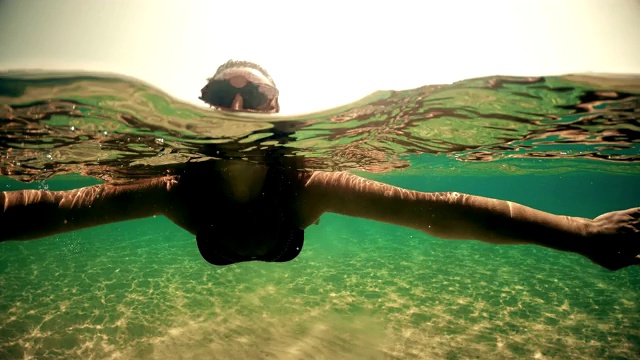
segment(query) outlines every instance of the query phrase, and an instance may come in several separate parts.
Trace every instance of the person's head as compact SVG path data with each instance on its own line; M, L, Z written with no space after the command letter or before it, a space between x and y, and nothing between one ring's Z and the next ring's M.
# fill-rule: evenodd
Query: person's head
M200 99L212 106L220 109L252 112L275 113L279 112L278 97L279 93L274 82L265 69L254 63L246 61L239 61L229 60L218 68L214 75L202 89Z

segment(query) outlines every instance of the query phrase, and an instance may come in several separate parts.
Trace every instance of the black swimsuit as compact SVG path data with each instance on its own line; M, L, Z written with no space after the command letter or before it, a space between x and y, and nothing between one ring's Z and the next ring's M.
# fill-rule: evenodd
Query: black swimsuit
M293 227L286 229L281 229L279 237L274 245L266 254L259 256L248 256L238 254L225 245L223 241L216 241L216 237L224 237L231 234L219 233L213 226L210 231L200 231L196 237L199 251L205 260L214 265L222 266L247 261L286 262L295 259L301 251L304 240L304 230Z
M289 176L296 176L288 172L275 168L270 168L265 179L261 195L250 203L250 206L234 204L232 200L227 206L229 215L236 218L227 220L224 216L199 230L196 237L198 248L203 258L210 263L219 266L232 264L247 261L283 262L293 260L301 252L304 240L304 231L292 223L291 211L288 206L294 189L283 189L286 182L291 183ZM268 228L269 233L276 233L276 238L271 248L261 255L253 256L238 254L225 243L233 242L234 238L245 237L260 238L260 229ZM252 223L246 224L242 219L253 219ZM228 226L234 223L239 223L235 226Z

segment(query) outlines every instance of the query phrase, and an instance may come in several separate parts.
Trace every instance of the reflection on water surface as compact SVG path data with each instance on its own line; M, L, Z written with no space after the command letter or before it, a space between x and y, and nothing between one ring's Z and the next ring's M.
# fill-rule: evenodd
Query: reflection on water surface
M377 92L355 103L321 112L296 116L252 115L215 111L177 101L159 90L132 79L91 75L78 75L15 73L0 77L0 119L4 131L0 135L0 169L3 174L29 180L42 179L57 173L78 172L92 176L125 178L160 174L172 165L212 158L241 158L260 162L264 153L304 157L306 167L317 169L383 171L410 166L405 156L416 154L443 154L463 161L480 162L509 158L582 158L627 163L640 161L640 77L616 77L577 76L533 78L497 77L466 80L450 85L427 86L411 90Z

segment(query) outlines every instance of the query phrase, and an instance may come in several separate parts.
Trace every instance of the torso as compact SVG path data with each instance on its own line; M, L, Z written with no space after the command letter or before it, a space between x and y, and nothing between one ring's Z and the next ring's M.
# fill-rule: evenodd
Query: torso
M214 162L195 164L184 171L178 179L179 187L174 200L178 205L172 212L172 220L187 229L195 235L202 229L215 229L219 233L234 237L225 241L232 241L241 248L258 249L270 247L269 239L284 224L289 227L293 226L302 229L308 225L301 215L300 207L304 207L303 187L305 183L306 173L292 169L272 167L242 161L222 160Z

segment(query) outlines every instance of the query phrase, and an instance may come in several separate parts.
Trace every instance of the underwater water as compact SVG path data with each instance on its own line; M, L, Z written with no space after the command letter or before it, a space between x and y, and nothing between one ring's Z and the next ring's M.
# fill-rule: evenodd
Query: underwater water
M446 241L400 227L329 214L307 229L304 250L289 263L248 262L224 267L211 266L200 257L193 236L162 217L117 223L26 242L0 243L0 358L146 358L371 359L501 359L524 358L557 359L636 359L640 353L640 266L613 272L600 268L579 256L532 246L499 246L470 241ZM0 77L0 185L3 191L31 188L63 190L109 181L164 174L184 162L230 157L260 162L260 154L302 157L309 168L348 170L373 179L420 191L455 191L511 200L549 212L586 217L640 205L640 80L636 77L573 76L538 78L484 78L405 91L383 91L346 106L317 113L286 117L230 114L182 103L147 85L131 79L90 74L15 73Z

